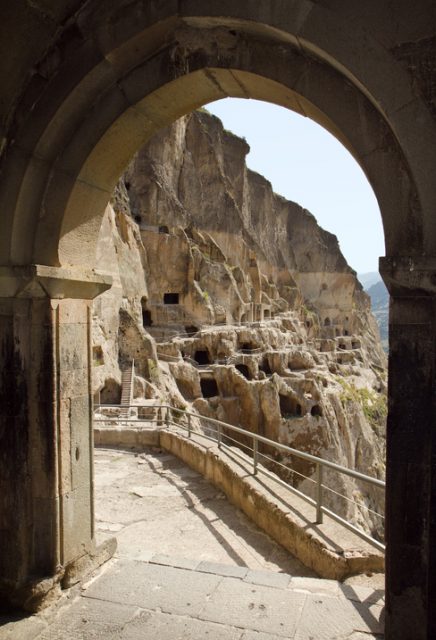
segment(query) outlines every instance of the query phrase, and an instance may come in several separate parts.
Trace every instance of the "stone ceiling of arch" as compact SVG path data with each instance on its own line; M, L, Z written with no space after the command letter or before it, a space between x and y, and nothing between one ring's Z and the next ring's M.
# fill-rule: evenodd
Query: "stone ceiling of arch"
M376 194L381 195L376 178L401 172L400 181L407 182L410 164L430 168L436 147L426 143L436 138L434 123L421 108L407 76L398 65L389 72L389 55L373 40L353 43L351 34L341 34L339 16L334 39L323 23L331 15L314 11L314 3L307 1L221 2L218 10L234 17L224 21L216 16L218 3L191 1L129 2L130 11L123 9L125 2L98 2L88 2L83 12L62 31L58 25L82 3L33 0L31 4L15 3L8 16L10 25L24 15L7 64L3 61L0 73L5 77L0 102L4 133L7 123L5 112L9 114L27 74L28 83L15 116L13 136L17 141L8 158L13 160L14 170L9 174L3 168L3 183L8 182L1 195L10 209L14 199L10 195L15 183L20 190L15 206L19 213L28 210L13 227L16 240L26 231L45 188L43 174L53 172L53 158L64 152L63 161L70 155L70 160L61 169L71 183L66 191L73 189L75 176L86 170L90 152L96 157L103 148L76 150L83 142L79 136L72 147L68 140L79 131L86 131L85 112L90 125L93 108L109 86L122 89L118 105L106 106L101 115L102 128L98 136L117 135L113 126L123 113L132 118L132 107L151 106L141 102L147 91L135 90L134 74L141 75L141 61L167 41L170 33L177 29L178 45L172 51L179 75L206 67L210 70L202 75L202 83L213 85L202 93L191 87L192 100L182 108L198 106L208 99L230 95L268 99L310 116L331 130L358 156L376 154L378 158L361 162L373 177ZM371 146L374 139L364 126L381 127L365 112L363 121L337 117L349 99L360 112L369 109L365 100L355 100L359 92L369 97L372 106L390 119L394 136L386 131L377 133L377 148ZM386 196L401 220L401 205L419 209L420 201L429 209L436 203L436 196L426 177L414 176L418 181L418 195L405 186L406 192L400 194L403 204L395 202L396 193ZM267 47L282 47L282 53L297 59L302 49L306 49L304 70L289 61L287 70L276 54L273 64L265 53ZM204 29L196 34L204 39L203 45L189 48L190 29L180 29L177 8L184 16L185 22ZM346 79L339 94L329 82L323 86L323 81L336 73ZM218 22L222 25L216 45L217 60L214 66L210 48ZM420 239L412 217L404 229L405 237ZM35 71L34 62L44 54L42 43L56 37L57 47L45 46L46 55ZM20 263L29 259L28 250L22 249L13 260ZM400 155L395 149L395 137L404 138ZM65 198L54 198L54 207L68 206ZM246 34L241 40L232 33L242 25ZM317 58L323 58L326 73L320 73ZM407 129L412 117L418 126L413 133ZM341 4L332 0L321 4L337 8ZM359 54L361 46L368 46L368 57ZM353 140L360 130L367 142ZM364 16L359 15L357 32L362 35L361 24ZM249 51L243 52L244 39L251 42ZM44 233L57 234L49 223ZM103 184L94 185L106 190L112 177ZM202 19L201 14L207 7L210 18ZM262 83L249 73L265 76ZM100 130L95 122L90 137ZM40 175L39 193L34 177ZM230 67L246 74L230 73ZM9 249L0 246L3 256ZM119 167L113 166L112 173L117 174ZM241 22L243 16L250 18L249 22ZM178 93L167 93L173 100ZM351 19L348 2L346 14ZM20 138L19 131L28 133Z

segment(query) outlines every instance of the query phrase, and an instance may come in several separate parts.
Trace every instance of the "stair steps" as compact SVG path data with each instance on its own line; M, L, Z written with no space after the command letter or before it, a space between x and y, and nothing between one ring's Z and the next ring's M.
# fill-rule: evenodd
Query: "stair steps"
M124 418L128 418L130 410L129 405L133 404L132 403L133 397L133 388L134 366L134 361L132 360L131 364L126 367L122 372L121 385L122 389L121 394L121 400L120 404L122 408L120 412L120 417Z

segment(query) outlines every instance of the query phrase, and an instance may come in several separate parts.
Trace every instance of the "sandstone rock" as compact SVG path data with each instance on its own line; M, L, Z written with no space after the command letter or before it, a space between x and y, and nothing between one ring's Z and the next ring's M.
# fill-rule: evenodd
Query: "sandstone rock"
M97 300L94 309L95 390L115 402L120 393L121 370L135 359L134 397L155 398L239 426L282 443L381 478L384 473L384 408L386 384L385 358L367 296L341 254L335 237L319 227L311 213L273 193L270 183L245 167L246 143L224 130L219 120L203 112L188 115L154 138L135 158L117 189L102 226L97 267L114 275L114 287ZM372 532L381 534L381 522L367 508L383 511L383 497L350 479L328 472L325 477L325 503ZM279 471L294 485L314 494L314 466L292 456L293 472ZM340 492L367 505L361 508L338 496ZM266 462L277 472L277 460ZM252 446L249 436L240 442ZM282 456L282 463L292 459Z

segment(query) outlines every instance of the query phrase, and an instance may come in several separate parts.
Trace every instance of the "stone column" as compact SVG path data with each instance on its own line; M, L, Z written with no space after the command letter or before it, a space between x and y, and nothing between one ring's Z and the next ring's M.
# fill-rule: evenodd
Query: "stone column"
M93 497L91 351L91 299L110 287L110 280L95 273L33 265L26 267L0 267L0 601L35 610L47 603L61 588L78 580L81 573L97 563L100 555L109 555L110 549L96 550L94 531Z
M386 640L430 640L436 638L436 396L436 259L387 258L380 260L380 271L391 294L389 336L389 410L387 430L386 559Z

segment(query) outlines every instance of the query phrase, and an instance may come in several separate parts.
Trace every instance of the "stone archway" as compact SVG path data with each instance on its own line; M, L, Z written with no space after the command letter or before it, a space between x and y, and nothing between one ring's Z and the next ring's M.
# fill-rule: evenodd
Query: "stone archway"
M4 539L12 551L1 554L2 594L30 608L62 581L67 586L94 553L92 479L89 316L91 299L110 284L93 270L96 240L103 211L115 183L131 156L155 131L194 108L225 96L264 99L294 110L319 122L347 146L364 170L376 194L383 218L387 256L381 267L392 296L388 446L387 571L387 638L430 638L436 631L436 620L428 605L436 593L434 538L434 465L433 461L435 317L435 226L436 192L429 170L436 165L436 125L429 108L408 72L376 34L372 16L334 7L334 2L264 0L260 2L173 1L86 3L76 0L77 12L51 34L51 47L42 51L33 39L29 40L28 72L16 86L14 101L8 105L1 169L0 196L3 224L0 245L0 275L2 358L1 424L4 444L0 520L6 523ZM398 8L399 22L410 18ZM382 13L388 18L391 10L385 2ZM37 57L36 72L31 62L32 50Z

